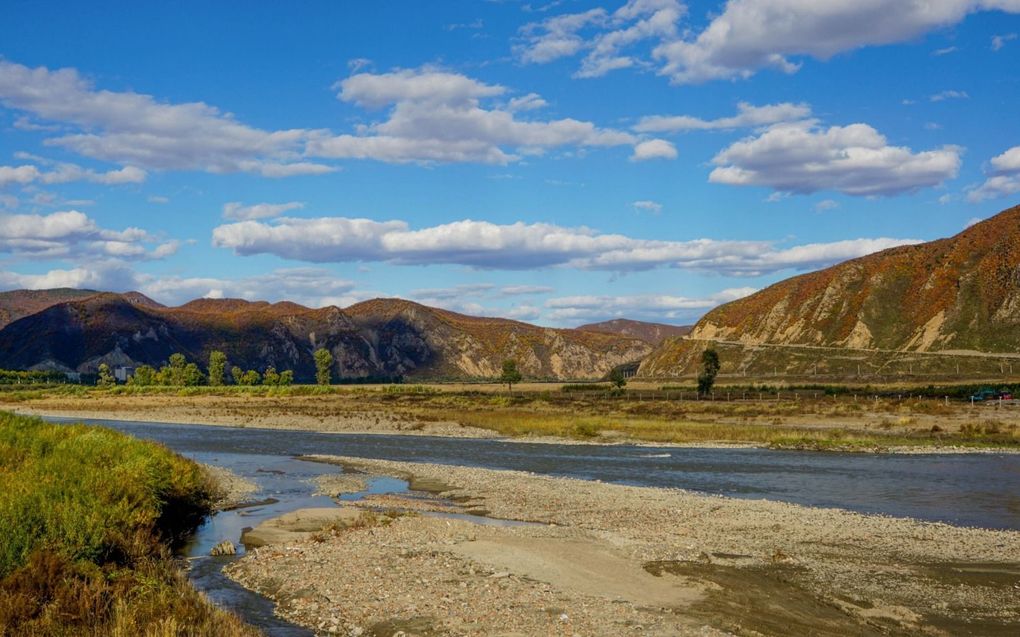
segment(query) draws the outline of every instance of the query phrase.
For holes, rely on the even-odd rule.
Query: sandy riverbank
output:
[[[431,498],[372,496],[359,506],[470,512],[535,523],[511,527],[484,526],[460,519],[402,515],[382,524],[341,525],[306,540],[257,549],[227,570],[231,577],[280,601],[280,613],[323,634],[469,634],[473,635],[766,634],[866,635],[875,634],[1015,634],[1020,628],[1020,611],[1015,602],[1020,586],[1020,533],[970,529],[779,503],[705,496],[674,490],[630,487],[504,471],[346,458],[320,458],[366,474],[410,478],[413,486],[439,494]]]

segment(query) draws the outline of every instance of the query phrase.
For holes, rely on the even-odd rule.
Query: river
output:
[[[1020,455],[996,453],[901,455],[707,448],[656,447],[629,445],[539,444],[507,441],[414,436],[334,434],[298,431],[86,419],[47,418],[55,422],[86,422],[110,427],[138,437],[161,442],[177,452],[201,462],[225,467],[257,483],[262,504],[221,512],[205,520],[186,549],[191,581],[217,604],[232,610],[271,637],[304,637],[313,633],[273,615],[273,602],[226,579],[221,570],[245,552],[239,544],[237,556],[208,557],[210,549],[225,538],[237,543],[244,528],[299,508],[333,506],[332,498],[313,495],[312,477],[343,471],[338,466],[295,459],[302,454],[325,454],[506,469],[632,485],[677,488],[739,498],[770,499],[811,506],[830,507],[968,526],[1020,530]],[[370,482],[368,492],[406,491],[407,482],[383,477]]]

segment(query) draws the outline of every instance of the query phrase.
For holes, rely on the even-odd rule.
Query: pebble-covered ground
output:
[[[432,489],[448,503],[383,495],[360,504],[427,511],[315,535],[310,541],[258,549],[228,569],[230,577],[279,601],[279,613],[322,634],[578,635],[847,634],[1020,634],[1020,533],[980,530],[772,502],[711,497],[674,490],[632,487],[506,471],[346,458],[322,458],[365,473],[411,478],[413,487]],[[449,510],[451,500],[460,511],[484,511],[492,517],[535,523],[511,527],[485,526],[428,512]]]

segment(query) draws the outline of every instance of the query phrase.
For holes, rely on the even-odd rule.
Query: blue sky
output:
[[[1020,0],[966,0],[818,2],[807,0],[505,2],[270,3],[47,3],[8,1],[0,28],[0,289],[68,286],[118,290],[138,289],[169,305],[206,295],[344,305],[375,296],[398,296],[461,311],[567,326],[619,316],[686,324],[718,304],[798,273],[902,243],[947,236],[1020,201]]]

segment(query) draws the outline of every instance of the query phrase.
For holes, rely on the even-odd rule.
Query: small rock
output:
[[[502,572],[498,572],[491,575],[490,574],[490,578],[496,579],[500,579],[509,577],[511,573],[504,571]]]

